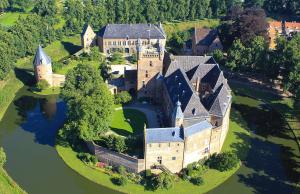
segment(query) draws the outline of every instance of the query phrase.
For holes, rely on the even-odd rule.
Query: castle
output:
[[[101,29],[96,38],[89,27],[84,29],[82,36],[84,40],[89,40],[89,43],[83,42],[83,46],[93,42],[97,41],[100,50],[108,55],[112,52],[121,50],[128,54],[137,53],[137,70],[125,71],[124,82],[125,86],[121,90],[135,90],[138,98],[145,98],[154,103],[160,105],[164,115],[165,123],[167,127],[159,128],[148,128],[144,130],[144,159],[143,161],[144,169],[150,169],[156,166],[162,166],[168,169],[172,172],[178,172],[191,163],[206,157],[214,153],[220,152],[229,128],[229,118],[231,106],[231,90],[219,66],[211,56],[174,56],[165,50],[166,35],[161,25],[147,24],[109,24]]]
[[[46,80],[50,87],[57,87],[61,86],[64,82],[65,81],[65,77],[64,75],[54,74],[52,71],[52,64],[51,59],[43,50],[41,46],[38,46],[38,48],[35,55],[33,63],[34,68],[34,72],[37,83],[38,82],[42,80]]]

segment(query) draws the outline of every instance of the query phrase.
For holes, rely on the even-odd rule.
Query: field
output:
[[[195,27],[216,28],[214,27],[218,26],[220,21],[217,19],[201,19],[203,20],[187,21],[182,22],[180,21],[176,22],[176,21],[171,22],[167,22],[163,24],[164,29],[168,36],[169,36],[174,33],[177,32],[187,31],[192,29]]]
[[[14,25],[14,24],[19,18],[20,17],[25,17],[29,14],[24,13],[14,12],[8,12],[4,13],[4,14],[0,16],[0,25],[6,26],[10,26]]]

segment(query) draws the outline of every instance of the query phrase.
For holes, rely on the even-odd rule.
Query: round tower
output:
[[[41,46],[39,46],[36,52],[35,57],[33,63],[35,75],[36,81],[38,82],[41,80],[46,80],[49,84],[51,87],[53,84],[53,79],[52,66],[50,57],[46,55]]]

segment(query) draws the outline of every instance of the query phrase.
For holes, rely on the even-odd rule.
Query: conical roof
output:
[[[43,65],[47,65],[51,64],[51,58],[45,53],[40,45],[39,46],[36,52],[35,57],[33,62],[34,66]]]
[[[176,106],[173,113],[173,118],[178,119],[180,119],[184,117],[181,107],[181,105],[180,101],[177,101]]]

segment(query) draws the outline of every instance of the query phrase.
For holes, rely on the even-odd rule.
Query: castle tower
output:
[[[184,115],[181,108],[181,104],[179,100],[178,100],[172,114],[172,126],[175,127],[181,127],[183,124]]]
[[[36,52],[35,57],[33,63],[36,80],[38,82],[41,80],[45,80],[50,84],[48,85],[53,86],[53,79],[52,66],[50,57],[46,55],[41,46],[39,46]]]
[[[83,48],[85,52],[89,52],[90,51],[90,47],[94,46],[96,42],[96,35],[91,26],[87,24],[85,24],[83,30],[81,34],[81,42],[82,48]]]
[[[162,74],[163,68],[163,61],[164,51],[163,47],[159,44],[155,46],[150,44],[146,45],[142,45],[142,43],[140,39],[138,39],[137,44],[137,90],[138,98],[144,97],[149,98],[153,101],[156,97],[156,92],[157,84],[158,84],[156,79],[158,74]]]

